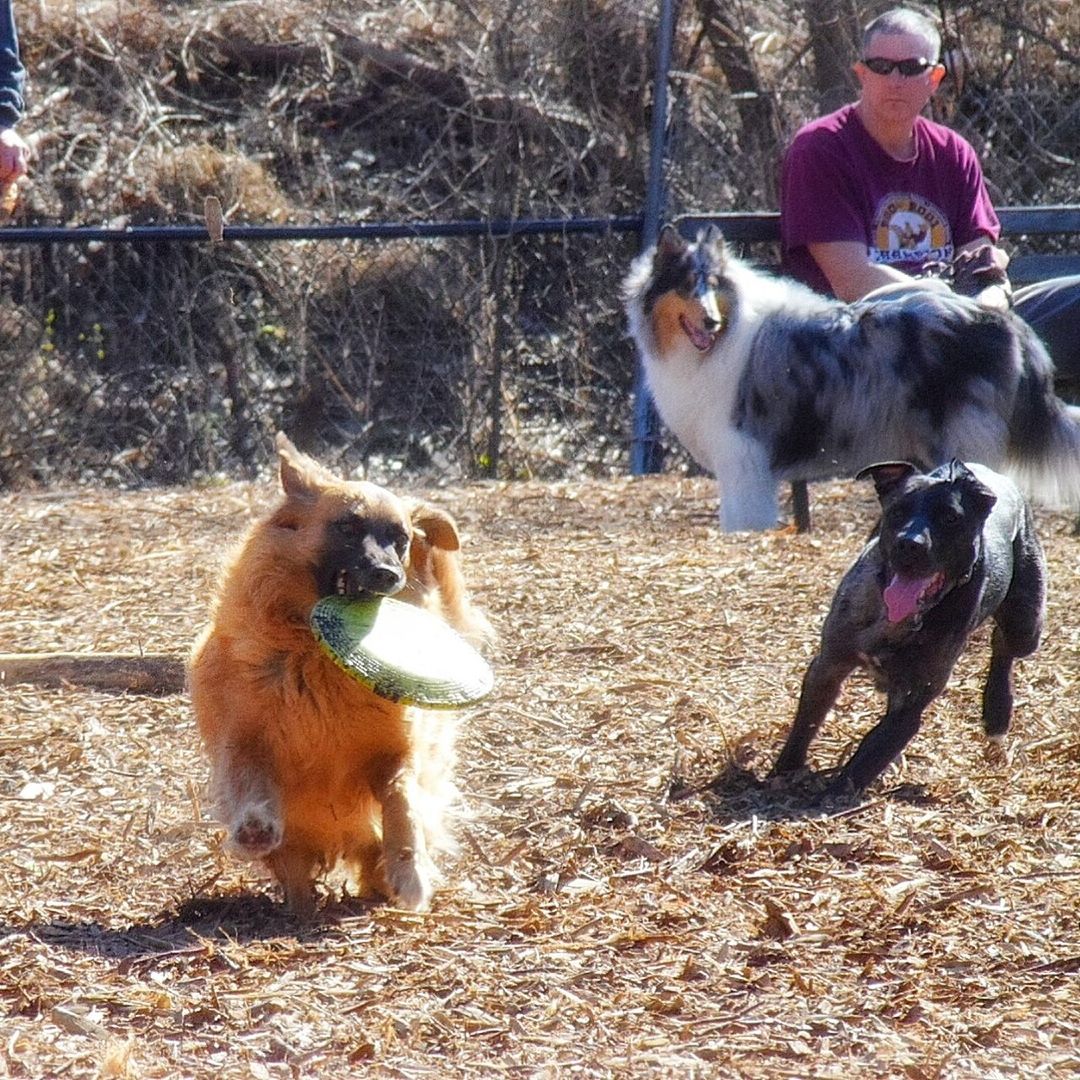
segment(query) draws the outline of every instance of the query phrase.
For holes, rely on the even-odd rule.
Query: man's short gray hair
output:
[[[937,23],[933,16],[915,8],[906,6],[892,8],[875,17],[863,30],[862,39],[862,55],[865,59],[872,38],[878,34],[909,34],[919,36],[926,40],[930,48],[930,54],[925,59],[937,62],[940,52],[941,36]]]

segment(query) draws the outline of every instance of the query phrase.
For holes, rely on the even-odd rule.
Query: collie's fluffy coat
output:
[[[394,594],[437,613],[475,642],[489,638],[490,626],[470,604],[458,560],[459,535],[451,515],[428,504],[399,498],[372,483],[339,480],[278,435],[283,500],[268,516],[252,527],[225,570],[210,624],[196,641],[190,663],[190,689],[198,727],[211,764],[213,789],[230,849],[242,858],[262,860],[281,884],[290,908],[302,915],[313,912],[313,878],[340,863],[361,895],[382,895],[404,909],[426,909],[437,876],[430,852],[443,841],[442,816],[452,796],[453,720],[442,711],[413,709],[382,699],[343,672],[319,647],[308,624],[311,608],[322,595]]]
[[[765,274],[729,254],[718,230],[711,227],[690,244],[666,225],[655,247],[636,258],[623,285],[630,329],[641,353],[647,384],[663,421],[696,460],[718,478],[721,524],[727,530],[771,528],[778,523],[777,482],[851,475],[875,461],[900,458],[931,468],[956,457],[1012,473],[1030,493],[1050,502],[1074,505],[1080,500],[1080,410],[1063,404],[1053,393],[1053,365],[1040,341],[1020,318],[982,307],[945,289],[907,289],[887,298],[847,304],[818,294],[794,281]]]

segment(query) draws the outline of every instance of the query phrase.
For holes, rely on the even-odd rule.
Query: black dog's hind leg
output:
[[[994,615],[995,624],[991,640],[991,660],[983,693],[982,712],[983,730],[988,737],[999,738],[1008,732],[1013,709],[1013,688],[1012,675],[1014,659],[1032,654],[1038,647],[1041,638],[1045,593],[1045,578],[1042,561],[1037,555],[1021,551],[1016,558],[1014,575],[1007,594]]]
[[[919,730],[924,709],[940,693],[940,687],[924,687],[916,691],[906,690],[889,693],[887,714],[864,737],[855,752],[843,768],[830,793],[837,794],[860,792],[876,779],[901,752]]]
[[[820,653],[810,664],[804,677],[795,719],[784,745],[771,771],[772,775],[796,771],[805,764],[809,747],[838,695],[843,682],[853,669],[855,663],[847,661],[826,660]]]

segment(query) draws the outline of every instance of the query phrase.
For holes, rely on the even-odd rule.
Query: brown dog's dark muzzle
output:
[[[334,592],[338,595],[354,598],[365,595],[387,596],[395,594],[404,587],[406,579],[405,571],[399,566],[386,564],[342,569],[337,575]]]

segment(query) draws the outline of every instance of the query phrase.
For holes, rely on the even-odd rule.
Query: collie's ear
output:
[[[681,256],[689,246],[673,224],[668,223],[663,226],[659,235],[656,250],[656,256],[658,261]]]
[[[426,503],[419,503],[410,509],[410,518],[413,529],[421,534],[430,545],[448,551],[457,551],[460,547],[460,540],[455,521],[449,513]]]
[[[726,244],[724,236],[719,227],[714,224],[710,224],[699,237],[699,242],[711,248],[714,254],[719,259],[726,257]]]
[[[298,450],[283,432],[278,432],[275,438],[275,442],[279,457],[279,473],[282,489],[289,498],[311,501],[318,497],[319,491],[324,483],[325,473],[321,466],[305,454]]]

